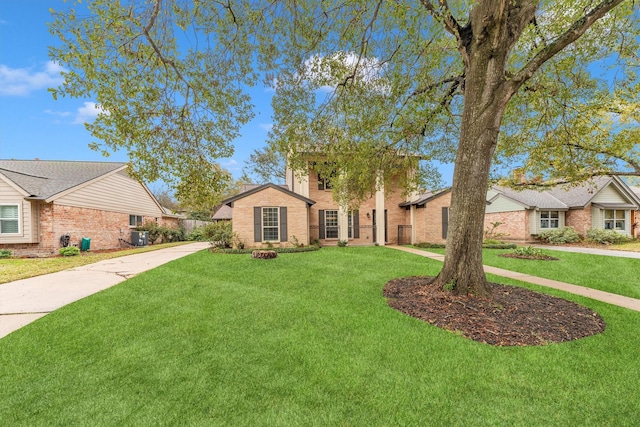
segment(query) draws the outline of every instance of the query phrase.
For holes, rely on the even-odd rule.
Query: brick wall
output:
[[[591,203],[583,209],[568,210],[565,214],[565,225],[568,226],[573,227],[577,233],[583,237],[585,236],[587,231],[592,227],[592,214]]]
[[[530,233],[530,212],[525,210],[519,211],[502,212],[490,213],[486,213],[484,221],[484,230],[493,229],[492,223],[499,222],[503,223],[494,229],[494,233],[499,233],[504,234],[497,240],[524,242],[532,242],[536,240]]]
[[[309,198],[317,202],[310,208],[309,219],[311,240],[319,238],[319,210],[339,210],[339,205],[333,198],[331,190],[318,190],[318,175],[312,168],[309,172]],[[397,243],[398,237],[398,225],[406,225],[410,224],[408,213],[405,209],[397,206],[404,201],[401,192],[397,185],[391,184],[385,188],[385,208],[387,212],[387,243]],[[376,209],[375,194],[371,198],[364,201],[358,207],[359,238],[349,238],[349,245],[374,245],[373,211]],[[320,244],[329,246],[338,244],[338,239],[323,239]]]
[[[91,250],[111,249],[129,247],[118,239],[130,240],[130,234],[132,230],[129,226],[129,214],[84,208],[59,205],[52,203],[41,203],[39,211],[39,222],[40,244],[3,245],[3,248],[12,250],[15,256],[45,256],[56,255],[61,246],[60,237],[65,234],[70,234],[70,244],[80,247],[82,237],[91,238],[90,246]],[[155,217],[143,217],[143,221],[155,221]]]
[[[254,207],[287,207],[287,226],[288,242],[281,242],[273,246],[287,247],[291,246],[292,236],[295,236],[299,243],[309,245],[308,211],[306,202],[303,201],[274,188],[267,188],[261,191],[242,198],[237,200],[233,204],[233,230],[237,235],[246,248],[263,247],[267,245],[261,242],[254,242]]]
[[[417,208],[415,215],[416,239],[417,243],[423,242],[434,243],[443,243],[446,241],[442,237],[442,207],[450,207],[451,196],[451,192],[449,191],[433,199],[429,200],[424,208]]]

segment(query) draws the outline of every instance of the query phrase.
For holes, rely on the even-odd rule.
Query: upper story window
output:
[[[143,217],[139,215],[129,215],[129,226],[132,227],[138,227],[143,225]]]
[[[625,222],[626,219],[624,210],[604,210],[604,228],[608,230],[622,231],[626,231]]]
[[[336,176],[336,172],[337,171],[333,170],[328,174],[330,175],[326,176],[320,172],[317,172],[318,182],[318,190],[329,190],[333,188],[333,186],[331,182],[331,179]],[[327,167],[328,163],[324,163],[324,166]],[[317,162],[312,165],[317,165]]]
[[[328,178],[323,178],[319,173],[318,176],[318,189],[321,190],[329,190],[333,188],[331,182]]]
[[[17,234],[20,232],[19,211],[19,205],[15,204],[16,205],[4,205],[0,206],[0,234]]]
[[[559,211],[540,211],[540,228],[543,229],[555,228],[559,228]]]
[[[279,207],[262,207],[262,231],[263,241],[280,241],[279,220]]]

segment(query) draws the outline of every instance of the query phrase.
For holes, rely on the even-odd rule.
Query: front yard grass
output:
[[[0,340],[0,420],[11,426],[90,425],[342,426],[507,425],[637,425],[640,402],[637,332],[640,328],[640,313],[533,285],[521,285],[571,299],[597,310],[608,324],[605,333],[576,341],[537,347],[494,347],[466,339],[390,309],[381,294],[384,283],[398,276],[436,275],[442,263],[383,247],[347,247],[300,254],[282,254],[274,260],[256,260],[247,255],[214,254],[204,251],[164,265],[107,290],[56,311]],[[490,276],[492,281],[515,283]]]
[[[39,258],[16,258],[0,259],[0,284],[36,276],[52,273],[93,263],[122,256],[145,252],[194,242],[176,242],[170,243],[154,245],[146,247],[129,249],[113,252],[84,252],[78,256]]]
[[[531,275],[587,287],[634,298],[640,298],[640,259],[586,254],[551,250],[544,248],[541,252],[559,259],[559,261],[530,260],[500,257],[500,254],[512,252],[509,250],[483,249],[483,263],[486,265]],[[428,251],[444,255],[444,249],[425,249]]]

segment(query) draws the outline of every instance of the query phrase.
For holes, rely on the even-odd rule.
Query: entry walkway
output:
[[[543,278],[522,273],[515,272],[495,267],[488,266],[484,266],[484,272],[521,281],[564,291],[633,310],[640,311],[640,299],[636,299],[624,296],[580,286]],[[387,247],[418,255],[443,262],[444,260],[444,255],[438,254],[415,248],[399,246],[389,246]]]
[[[20,280],[0,285],[0,338],[32,322],[61,307],[115,285],[138,274],[174,260],[210,247],[208,242],[199,242],[114,258],[58,272]]]

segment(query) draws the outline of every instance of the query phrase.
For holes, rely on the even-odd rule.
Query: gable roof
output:
[[[0,160],[0,174],[6,178],[12,184],[22,190],[23,194],[31,199],[44,200],[50,199],[54,196],[108,174],[120,172],[126,169],[126,163],[116,162],[97,162],[63,161],[21,160]]]
[[[232,218],[232,210],[230,206],[225,204],[223,204],[216,212],[212,217],[213,220],[231,220]]]
[[[406,207],[414,205],[419,206],[425,205],[430,200],[434,199],[451,191],[451,188],[445,188],[445,189],[433,191],[427,191],[421,195],[416,200],[403,202],[398,205],[400,207]]]
[[[229,198],[223,201],[222,204],[230,206],[232,208],[235,201],[264,190],[268,188],[275,189],[284,193],[290,196],[298,199],[304,201],[307,205],[309,207],[315,204],[316,202],[310,199],[300,195],[291,191],[285,186],[278,185],[271,183],[266,184],[257,186],[239,194],[235,196]]]
[[[557,210],[582,208],[586,207],[601,190],[610,185],[612,185],[624,196],[633,203],[624,206],[628,208],[633,207],[640,207],[640,199],[622,180],[615,176],[599,176],[590,181],[582,183],[576,186],[566,185],[560,185],[544,191],[539,191],[527,189],[521,190],[515,190],[507,187],[497,186],[491,188],[498,193],[488,201],[491,202],[501,196],[508,198],[520,204],[529,209],[552,209]]]

